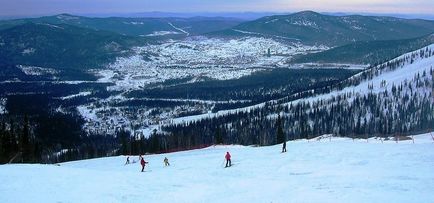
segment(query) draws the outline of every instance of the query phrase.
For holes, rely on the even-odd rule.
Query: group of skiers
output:
[[[228,152],[226,152],[225,159],[226,163],[225,168],[233,166],[232,165],[231,158],[231,154]],[[140,165],[141,163],[142,168],[141,172],[144,172],[145,166],[150,162],[146,162],[142,156],[143,155],[139,155]],[[164,162],[164,166],[170,166],[169,160],[166,156],[163,161]],[[283,142],[282,151],[282,153],[286,152],[286,142]],[[128,155],[125,165],[130,164],[130,158]],[[135,163],[134,159],[132,163]]]
[[[228,152],[226,152],[225,159],[226,163],[225,168],[233,166],[232,165],[231,158],[231,154]],[[142,156],[143,155],[139,155],[139,158],[142,168],[141,172],[144,172],[145,166],[150,162],[146,162]],[[169,160],[166,156],[163,161],[164,162],[164,166],[170,166]],[[282,153],[286,152],[286,142],[283,142],[282,151]],[[128,155],[125,165],[130,164],[130,160]],[[135,163],[135,161],[132,162]]]
[[[142,155],[139,155],[139,160],[142,167],[141,172],[145,172],[144,171],[146,164],[150,163],[146,161],[145,161]],[[165,166],[170,166],[170,165],[169,161],[167,157],[165,157],[163,161]],[[127,158],[125,165],[130,164],[130,158],[128,155]],[[134,159],[132,163],[135,163]]]
[[[233,166],[232,165],[231,160],[231,156],[229,152],[226,152],[225,158],[226,162],[226,164],[225,168]],[[141,172],[144,172],[145,166],[150,162],[145,161],[143,156],[141,155],[139,155],[139,157],[140,163],[142,167]],[[163,161],[165,166],[170,166],[169,160],[166,156]],[[130,164],[130,158],[128,155],[127,158],[125,165]],[[131,162],[134,163],[135,163],[135,161]]]

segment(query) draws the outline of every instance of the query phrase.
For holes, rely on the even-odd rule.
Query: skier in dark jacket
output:
[[[283,142],[282,153],[287,152],[286,147],[286,141]]]
[[[144,172],[145,164],[149,163],[145,161],[143,157],[141,159],[141,164],[142,168],[141,172]]]
[[[227,152],[225,156],[226,162],[226,166],[224,167],[230,167],[231,165],[231,156],[229,152]]]
[[[170,166],[170,165],[169,161],[167,157],[166,158],[165,156],[164,161],[165,166]]]
[[[125,165],[130,164],[129,156],[128,155]]]

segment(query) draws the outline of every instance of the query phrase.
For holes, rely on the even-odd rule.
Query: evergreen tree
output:
[[[29,127],[29,123],[27,115],[24,118],[23,131],[21,136],[20,137],[20,143],[21,161],[24,162],[28,162],[32,159],[30,142]]]
[[[151,136],[151,151],[149,152],[155,153],[160,151],[160,143],[158,134],[156,132],[158,131],[155,129],[154,128],[153,133]]]
[[[119,153],[122,155],[128,155],[128,147],[130,143],[129,142],[129,136],[128,132],[123,129],[118,132],[118,136],[117,136],[120,143],[120,149]]]
[[[3,121],[0,126],[0,163],[4,163],[6,161],[4,160],[6,157],[6,153],[5,146],[6,142],[5,135],[5,126]]]
[[[277,144],[278,144],[282,143],[286,141],[285,136],[283,130],[281,118],[279,113],[276,124],[277,128],[276,143]]]
[[[216,131],[215,140],[215,144],[223,144],[223,138],[220,128],[217,128]]]

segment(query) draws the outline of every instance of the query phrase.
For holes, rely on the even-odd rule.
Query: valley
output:
[[[13,20],[0,22],[0,111],[5,118],[12,116],[21,119],[25,116],[37,119],[40,115],[55,116],[75,120],[73,127],[78,127],[77,136],[110,136],[117,139],[125,133],[137,139],[158,139],[163,143],[172,136],[188,137],[191,141],[179,145],[190,147],[196,143],[212,143],[216,136],[225,136],[229,143],[269,145],[273,143],[271,126],[276,119],[277,112],[284,112],[285,120],[294,116],[299,120],[286,121],[284,132],[292,136],[317,136],[324,133],[346,134],[349,128],[314,126],[325,114],[316,119],[303,114],[301,110],[294,112],[293,107],[305,109],[306,98],[351,86],[353,91],[360,80],[367,80],[366,75],[378,74],[385,67],[390,68],[394,58],[418,49],[427,49],[422,59],[411,56],[412,63],[430,56],[432,47],[425,48],[434,43],[432,22],[381,17],[357,16],[335,17],[312,12],[301,12],[282,16],[270,16],[247,22],[235,19],[198,17],[194,18],[90,18],[65,14],[40,18]],[[376,30],[381,33],[387,22],[393,22],[389,28],[399,30],[394,34],[389,30],[383,35],[369,35],[365,31]],[[325,113],[330,106],[317,104],[329,100],[319,99],[307,105],[314,105]],[[363,94],[348,92],[338,94],[364,100]],[[417,68],[423,68],[424,77],[419,80],[428,80],[430,68],[425,65]],[[354,120],[359,128],[374,120]],[[339,32],[340,39],[334,38],[324,41],[332,32]],[[402,35],[410,26],[418,29]],[[54,151],[69,149],[68,145],[61,146]],[[383,80],[393,83],[403,83],[389,79]],[[167,149],[167,146],[159,146],[155,150]],[[382,86],[375,85],[375,89],[382,90]],[[245,122],[250,123],[248,127],[242,127]],[[358,134],[367,133],[359,129]],[[201,133],[193,139],[194,133]],[[413,75],[404,77],[409,80]],[[313,29],[317,33],[310,35]]]
[[[229,202],[244,203],[269,202],[398,203],[434,201],[434,128],[434,0],[369,1],[267,0],[244,1],[222,0],[94,1],[84,0],[62,1],[43,0],[33,1],[2,0],[0,8],[0,202],[192,202]]]
[[[40,86],[52,86],[66,84],[72,88],[76,86],[88,86],[84,88],[79,88],[52,95],[56,111],[63,112],[72,112],[76,109],[86,122],[83,128],[87,133],[103,133],[114,135],[122,129],[128,130],[137,135],[149,136],[154,129],[161,130],[160,125],[171,123],[174,118],[221,110],[243,107],[271,99],[275,99],[284,94],[303,90],[312,85],[329,84],[345,78],[367,67],[367,65],[351,64],[292,64],[291,59],[296,56],[319,52],[330,49],[326,46],[311,46],[286,40],[260,37],[222,38],[210,38],[203,36],[193,36],[182,40],[170,39],[140,46],[132,46],[129,56],[120,56],[102,68],[77,71],[91,76],[90,80],[69,80],[65,78],[64,70],[56,68],[18,65],[16,70],[23,75],[23,79],[17,78],[3,81],[2,85],[27,83],[54,84]],[[51,95],[54,91],[49,87],[44,91],[30,91],[20,92],[19,88],[4,93],[5,95],[24,94],[44,94],[47,90]],[[280,82],[274,83],[265,81],[280,73],[290,78],[299,75],[306,78],[294,78],[294,80],[273,78]],[[317,69],[323,70],[325,76],[313,72]],[[262,83],[253,83],[258,78]],[[308,79],[313,73],[317,76]],[[214,88],[223,88],[223,92]],[[263,89],[256,93],[255,89]],[[71,104],[67,101],[76,101]],[[100,88],[106,86],[105,90]],[[230,94],[225,96],[220,94]],[[245,96],[235,96],[241,94]],[[250,86],[247,90],[246,85]],[[341,75],[332,75],[336,73]]]

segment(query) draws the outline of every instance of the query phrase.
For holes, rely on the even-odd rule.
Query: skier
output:
[[[140,153],[138,161],[140,162],[143,158],[143,157]]]
[[[129,156],[128,155],[125,165],[130,164]]]
[[[286,141],[283,142],[282,153],[283,153],[287,151],[286,148]]]
[[[165,156],[164,161],[165,166],[170,166],[170,164],[167,157],[166,158]]]
[[[231,156],[229,152],[227,152],[225,156],[226,161],[226,165],[225,168],[228,167],[232,166],[231,165]]]
[[[145,164],[149,163],[150,162],[146,162],[143,157],[139,156],[141,157],[141,162],[142,168],[141,172],[144,172]]]

